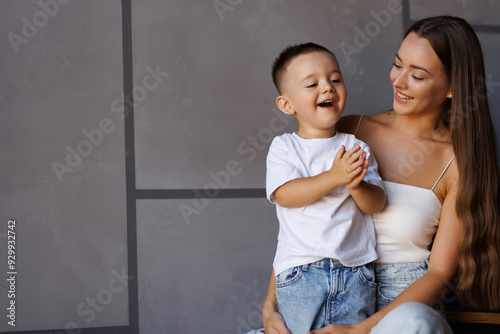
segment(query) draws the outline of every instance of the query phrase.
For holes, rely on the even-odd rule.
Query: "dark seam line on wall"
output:
[[[135,334],[139,333],[138,308],[137,245],[135,181],[135,142],[133,110],[133,73],[132,50],[132,19],[131,0],[121,0],[122,22],[122,42],[123,70],[123,90],[124,96],[128,96],[132,102],[129,106],[127,102],[124,107],[126,116],[124,120],[125,146],[125,161],[127,220],[127,240],[128,286],[128,310],[129,326],[84,327],[67,327],[63,329],[37,330],[21,331],[15,332],[21,334],[48,334],[74,332],[98,334]]]
[[[409,1],[411,0],[403,0],[402,3],[403,12],[402,10],[403,20],[403,34],[405,33],[412,23],[410,17],[410,8]]]
[[[139,200],[142,199],[185,199],[202,198],[202,197],[211,199],[214,198],[266,198],[266,193],[265,189],[261,188],[230,189],[225,189],[207,188],[205,189],[146,189],[136,190],[135,194],[135,198]]]
[[[410,17],[410,6],[409,1],[411,0],[404,0],[402,1],[403,13],[403,26],[404,30],[403,33],[407,31],[407,30],[411,25],[417,21],[418,20],[412,20]],[[476,32],[477,33],[495,33],[500,34],[500,26],[489,25],[485,25],[471,24],[471,25]]]
[[[500,26],[485,25],[481,25],[471,24],[476,33],[485,33],[500,34]],[[413,20],[409,20],[407,25],[406,23],[405,26],[405,31],[414,23],[417,21]]]
[[[125,135],[125,163],[126,185],[127,225],[127,251],[128,273],[130,280],[128,285],[129,321],[128,333],[134,334],[139,332],[138,299],[138,275],[137,242],[136,203],[135,192],[136,185],[135,180],[135,143],[134,120],[133,95],[133,58],[132,35],[132,17],[131,0],[122,0],[121,4],[122,14],[123,68],[123,94],[132,100],[132,103],[125,105],[124,133]]]
[[[500,34],[500,26],[484,25],[476,25],[472,24],[472,26],[477,33],[495,33]]]

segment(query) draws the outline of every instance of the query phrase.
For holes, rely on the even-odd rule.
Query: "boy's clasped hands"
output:
[[[337,153],[331,168],[328,172],[332,180],[332,184],[336,185],[334,188],[343,184],[349,191],[357,188],[365,176],[368,168],[368,160],[366,160],[366,153],[357,145],[347,151],[343,144]]]

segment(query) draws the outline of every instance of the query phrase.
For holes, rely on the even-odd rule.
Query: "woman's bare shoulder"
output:
[[[434,191],[442,203],[446,197],[454,198],[458,189],[459,179],[459,174],[458,165],[455,157],[452,155],[453,158],[448,157],[449,161],[448,160],[449,164],[444,173],[441,180],[437,184]],[[448,152],[447,156],[448,155],[453,152]]]
[[[376,114],[370,115],[365,116],[367,120],[375,125],[375,124],[382,125],[389,125],[392,121],[394,116],[392,111],[387,111],[385,112],[381,112]]]
[[[365,115],[347,115],[340,118],[337,124],[337,130],[341,132],[349,133],[354,134],[360,125],[360,121],[364,127],[367,123],[373,125],[377,125],[377,124],[381,125],[388,124],[389,121],[387,112],[377,113],[379,114]]]

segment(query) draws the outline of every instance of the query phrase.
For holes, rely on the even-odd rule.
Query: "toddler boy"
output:
[[[273,81],[279,93],[276,102],[278,107],[283,113],[294,116],[298,123],[298,132],[276,137],[271,144],[267,159],[266,191],[268,199],[276,205],[280,227],[277,248],[273,266],[276,277],[276,291],[279,309],[289,330],[294,334],[303,334],[312,329],[318,329],[330,323],[355,323],[363,320],[375,312],[376,286],[371,262],[376,259],[374,226],[370,215],[381,210],[385,203],[385,192],[377,168],[377,164],[368,146],[353,135],[337,132],[335,125],[344,111],[347,95],[339,65],[333,53],[320,45],[309,43],[287,47],[273,63]]]

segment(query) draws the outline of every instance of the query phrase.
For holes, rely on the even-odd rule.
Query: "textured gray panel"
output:
[[[440,15],[453,15],[462,17],[472,24],[500,26],[500,2],[493,0],[442,0],[438,1],[432,0],[410,0],[410,16],[412,20],[418,20],[429,16]]]
[[[117,280],[127,268],[126,224],[123,122],[111,110],[110,106],[122,93],[121,7],[119,0],[101,1],[4,1],[0,2],[1,63],[0,70],[0,106],[2,130],[0,134],[0,190],[1,250],[5,254],[5,236],[8,218],[17,219],[16,237],[17,277],[16,283],[17,323],[15,328],[8,325],[4,314],[8,301],[5,294],[6,281],[2,278],[0,302],[3,319],[0,323],[0,331],[24,330],[123,325],[128,323],[128,295],[126,286]]]
[[[128,321],[127,268],[123,107],[129,100],[122,95],[121,13],[119,0],[98,1],[56,0],[1,0],[0,5],[0,112],[1,118],[0,153],[0,247],[6,255],[7,220],[16,218],[17,276],[16,284],[17,330],[127,325]],[[294,129],[293,122],[274,113],[275,92],[269,74],[272,60],[284,46],[313,40],[330,48],[337,54],[350,93],[346,113],[373,113],[391,107],[392,91],[388,73],[403,33],[399,2],[391,0],[365,1],[282,1],[208,1],[195,3],[177,0],[133,0],[134,73],[135,77],[137,179],[139,188],[201,188],[214,185],[231,188],[264,186],[264,161],[270,136]],[[263,199],[203,199],[138,201],[139,310],[141,333],[170,332],[241,333],[258,325],[276,243],[277,223],[273,206]],[[498,58],[500,41],[497,34],[479,34],[484,46],[491,105],[496,128],[500,130],[500,76]],[[453,11],[479,25],[498,25],[496,3],[485,2],[471,10],[472,1],[450,2]],[[447,2],[412,1],[411,17],[442,14]],[[0,285],[0,308],[6,311],[8,283],[4,279]],[[12,332],[3,313],[0,332]],[[71,169],[54,171],[54,162],[69,165]],[[82,161],[75,158],[71,151],[81,151]],[[486,5],[489,12],[477,12]]]
[[[262,325],[261,310],[265,296],[276,244],[277,222],[274,206],[264,199],[212,199],[202,208],[201,203],[196,204],[191,200],[138,201],[137,209],[139,298],[139,321],[141,334],[172,333],[241,333]],[[201,209],[187,221],[181,211],[188,207]]]
[[[212,180],[210,174],[227,170],[227,162],[236,162],[239,168],[222,186],[228,188],[251,188],[264,186],[265,170],[265,158],[270,140],[275,135],[296,129],[293,121],[280,119],[274,114],[276,93],[270,78],[270,69],[273,60],[283,48],[290,44],[313,41],[331,48],[338,56],[349,90],[349,100],[346,113],[372,113],[387,109],[392,98],[389,77],[389,70],[402,35],[401,5],[399,1],[371,1],[369,5],[356,1],[315,1],[314,5],[303,1],[198,1],[195,7],[191,2],[151,0],[147,1],[133,1],[133,51],[135,84],[139,101],[136,105],[136,147],[137,187],[141,189],[154,188],[201,188]],[[143,80],[149,76],[152,69],[158,69],[162,76],[153,89],[143,89]],[[148,86],[154,86],[151,79]]]

